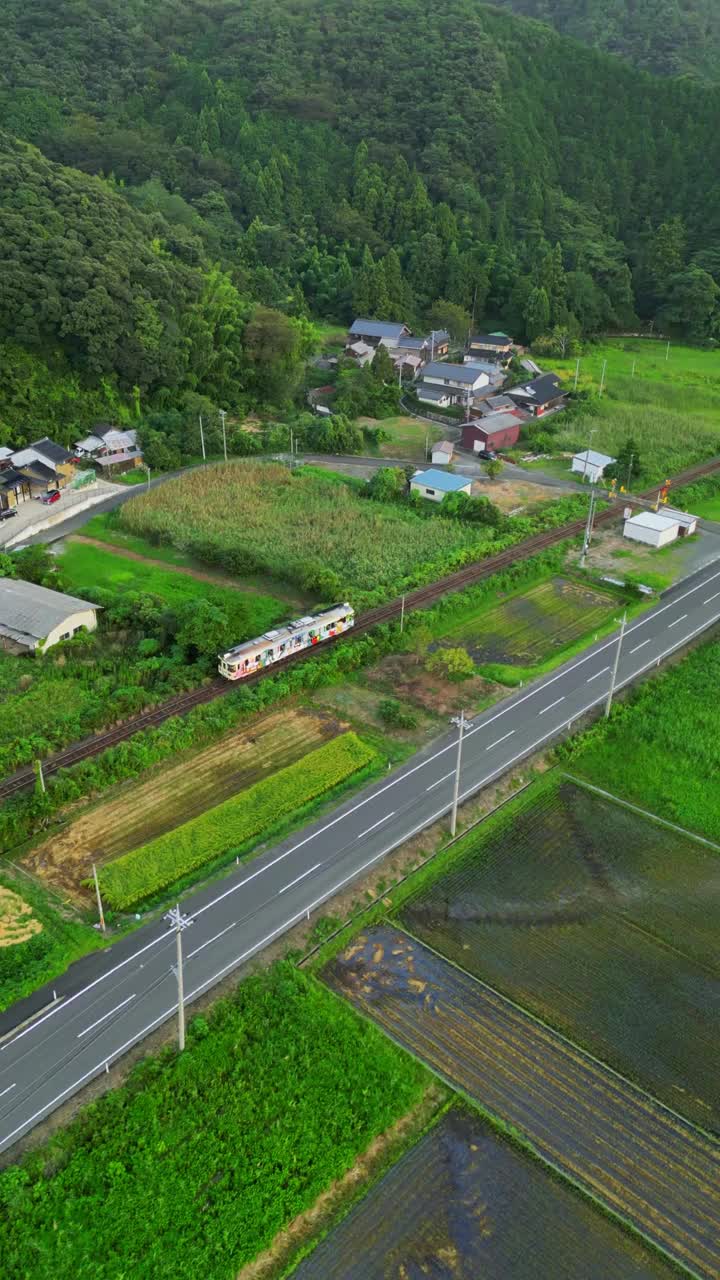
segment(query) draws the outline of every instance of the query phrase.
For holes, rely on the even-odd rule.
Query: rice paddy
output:
[[[445,634],[444,640],[451,645],[462,644],[478,664],[491,663],[531,666],[562,650],[608,621],[617,609],[617,600],[610,594],[584,584],[561,577],[554,577],[497,603],[494,607],[470,618],[465,618]]]
[[[294,1272],[295,1280],[421,1280],[429,1276],[436,1280],[541,1280],[625,1280],[669,1279],[676,1272],[556,1179],[549,1178],[541,1166],[498,1138],[473,1112],[455,1107],[394,1165],[387,1174]]]
[[[720,1133],[720,1079],[716,1067],[720,1052],[720,853],[565,780],[536,788],[470,836],[454,866],[408,901],[402,910],[402,920],[417,937],[561,1031],[698,1125]]]
[[[396,928],[377,926],[362,934],[325,968],[325,981],[433,1070],[519,1134],[537,1154],[695,1274],[709,1280],[720,1272],[720,1147],[707,1136],[533,1018],[484,983],[478,981]]]

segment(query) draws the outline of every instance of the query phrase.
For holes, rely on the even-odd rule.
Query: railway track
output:
[[[102,752],[144,729],[158,726],[172,716],[179,715],[230,692],[236,686],[219,677],[207,685],[176,695],[121,724],[73,744],[42,761],[45,777]],[[466,566],[452,574],[405,594],[405,610],[410,611],[427,606],[446,594],[464,589],[519,561],[527,559],[557,544],[582,534],[585,527],[585,518],[537,534],[495,555]],[[368,611],[358,617],[349,638],[362,634],[377,625],[400,616],[402,605],[399,598]],[[0,802],[35,785],[35,772],[28,766],[0,783]],[[720,469],[720,457],[689,468],[672,478],[672,486],[677,488]],[[311,654],[305,651],[273,664],[272,668],[244,678],[243,685],[252,684],[297,662],[308,658]],[[617,501],[596,516],[595,525],[604,524],[616,517],[621,502]],[[635,497],[647,500],[655,498],[659,489],[657,485]],[[329,639],[312,648],[313,655],[334,641]]]

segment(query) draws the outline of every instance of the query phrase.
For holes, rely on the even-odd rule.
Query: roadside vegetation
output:
[[[720,789],[716,783],[720,772],[720,739],[717,728],[717,691],[720,687],[720,642],[714,641],[694,650],[682,662],[640,686],[627,699],[615,702],[609,722],[599,722],[585,733],[557,747],[557,757],[583,778],[664,818],[720,843]]]
[[[347,733],[308,753],[305,757],[175,829],[105,865],[98,874],[103,896],[114,910],[126,910],[183,879],[201,867],[247,853],[262,837],[270,838],[288,818],[298,819],[313,801],[369,767],[377,759],[376,752],[353,733]]]
[[[197,1016],[189,1026],[188,1046],[181,1058],[171,1049],[139,1065],[126,1086],[104,1096],[36,1153],[0,1174],[0,1250],[7,1276],[53,1275],[58,1280],[79,1280],[92,1257],[92,1280],[115,1280],[120,1272],[160,1280],[177,1276],[179,1255],[186,1280],[234,1274],[272,1241],[276,1234],[348,1168],[371,1140],[419,1100],[431,1080],[428,1072],[318,984],[284,962],[246,979],[205,1018]]]

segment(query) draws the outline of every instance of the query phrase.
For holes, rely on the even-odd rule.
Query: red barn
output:
[[[497,413],[480,420],[465,423],[462,428],[462,447],[470,452],[493,451],[512,447],[518,440],[523,420],[511,413]]]

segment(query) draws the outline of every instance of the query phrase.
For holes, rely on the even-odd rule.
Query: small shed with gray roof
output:
[[[99,606],[85,600],[25,581],[0,577],[0,647],[13,652],[44,651],[59,642],[68,639],[82,629],[93,632],[97,626],[97,611]]]

